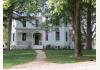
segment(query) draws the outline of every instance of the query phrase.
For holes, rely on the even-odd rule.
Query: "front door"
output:
[[[39,45],[40,35],[41,34],[37,33],[35,35],[35,45]]]

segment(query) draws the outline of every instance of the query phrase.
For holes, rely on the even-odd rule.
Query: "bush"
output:
[[[29,44],[27,49],[32,49],[31,44],[30,46]]]
[[[51,50],[64,50],[71,49],[71,47],[69,46],[60,47],[62,46],[56,46],[48,44],[49,45],[43,46],[44,49]]]
[[[10,49],[16,49],[16,46],[15,45],[11,45]]]
[[[50,45],[46,45],[45,49],[53,49],[53,47],[49,44]]]

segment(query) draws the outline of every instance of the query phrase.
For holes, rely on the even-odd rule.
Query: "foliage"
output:
[[[3,27],[3,41],[7,41],[8,37],[8,32],[7,29],[8,31],[7,27]]]
[[[14,11],[19,11],[32,12],[30,11],[34,12],[37,8],[37,5],[36,0],[4,0],[3,8],[6,10],[10,8],[12,6],[14,6]]]
[[[60,25],[59,24],[60,21],[59,21],[62,17],[63,22],[61,22],[67,24],[68,19],[67,21],[68,17],[67,11],[69,11],[67,9],[68,1],[64,0],[48,0],[48,1],[50,12],[52,15],[53,19],[51,19],[51,22],[56,25]]]

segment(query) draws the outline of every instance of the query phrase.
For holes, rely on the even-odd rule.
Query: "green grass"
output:
[[[7,68],[18,64],[22,64],[28,62],[29,62],[35,59],[36,54],[34,50],[14,50],[6,51],[6,49],[3,53],[3,64],[4,68]]]
[[[70,63],[81,62],[85,61],[94,60],[96,59],[96,51],[94,50],[83,50],[82,53],[83,51],[83,56],[79,58],[75,58],[74,55],[74,50],[45,50],[47,58],[47,61],[55,63]]]

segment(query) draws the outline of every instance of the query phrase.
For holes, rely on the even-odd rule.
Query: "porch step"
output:
[[[43,46],[41,45],[34,45],[33,44],[32,49],[43,49]]]

